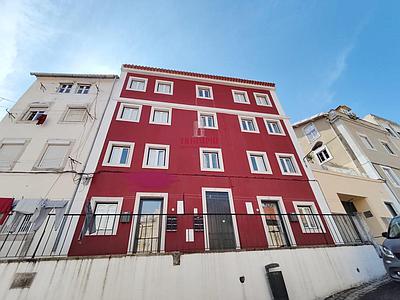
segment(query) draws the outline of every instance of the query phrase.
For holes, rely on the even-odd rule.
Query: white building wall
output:
[[[182,255],[180,265],[173,266],[171,255],[153,256],[128,256],[120,257],[53,260],[30,262],[0,262],[0,299],[40,299],[44,300],[103,299],[262,299],[272,299],[264,267],[270,263],[279,263],[281,267],[290,299],[320,299],[339,291],[381,276],[386,272],[372,245],[345,247],[312,248],[258,251],[198,254]],[[37,272],[36,276],[30,288],[18,289],[9,289],[16,273]],[[246,276],[243,284],[239,281],[239,276]]]

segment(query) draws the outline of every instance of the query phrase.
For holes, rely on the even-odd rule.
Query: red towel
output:
[[[14,199],[12,198],[0,198],[0,226],[6,220],[10,212],[11,212],[12,206]]]

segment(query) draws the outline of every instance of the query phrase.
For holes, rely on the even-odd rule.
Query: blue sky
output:
[[[119,73],[121,63],[129,63],[276,82],[279,97],[287,114],[295,121],[346,103],[360,116],[372,113],[400,122],[399,112],[400,62],[400,1],[297,1],[272,0],[256,1],[150,1],[96,1],[0,0],[2,8],[0,14],[0,96],[16,101],[34,80],[28,73],[32,71],[57,72]],[[4,115],[5,107],[10,107],[14,103],[7,101],[0,101],[0,118]]]

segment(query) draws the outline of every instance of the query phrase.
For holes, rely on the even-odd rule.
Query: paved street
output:
[[[385,284],[381,286],[380,286],[364,295],[359,298],[361,300],[374,300],[378,299],[381,300],[385,300],[400,299],[400,283],[392,281],[390,281]]]

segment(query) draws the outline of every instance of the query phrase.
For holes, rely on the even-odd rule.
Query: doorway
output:
[[[266,222],[268,238],[269,247],[281,247],[290,246],[287,232],[282,214],[280,210],[279,205],[277,201],[265,200],[261,200],[262,209],[262,213],[264,216]]]

